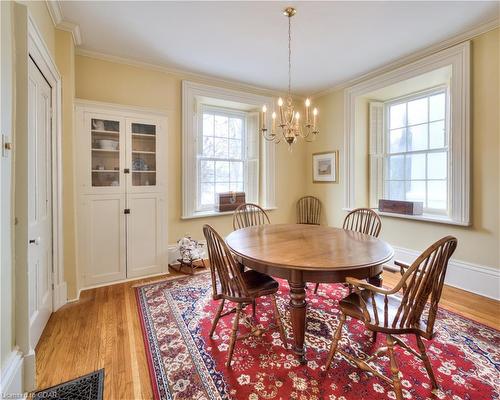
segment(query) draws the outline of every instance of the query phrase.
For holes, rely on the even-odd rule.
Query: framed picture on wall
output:
[[[339,154],[338,150],[336,151],[332,151],[317,153],[312,154],[313,174],[313,183],[326,183],[324,182],[337,183],[338,181],[338,162]]]

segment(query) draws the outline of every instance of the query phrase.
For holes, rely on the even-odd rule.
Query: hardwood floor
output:
[[[36,348],[37,380],[37,388],[49,387],[105,367],[104,399],[152,399],[152,393],[141,330],[137,311],[135,295],[133,287],[138,284],[162,279],[162,276],[83,291],[78,302],[68,304],[52,315]],[[445,286],[440,306],[500,330],[499,302],[457,289]],[[399,280],[399,274],[384,271],[384,285],[391,287]],[[177,273],[171,273],[166,279],[176,278]],[[308,293],[315,287],[310,285]]]

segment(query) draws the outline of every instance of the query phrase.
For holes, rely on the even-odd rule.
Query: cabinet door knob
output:
[[[124,171],[125,174],[129,174],[130,173],[130,169],[129,168],[125,168]]]
[[[124,209],[124,214],[130,214],[130,209],[126,208],[128,209]]]

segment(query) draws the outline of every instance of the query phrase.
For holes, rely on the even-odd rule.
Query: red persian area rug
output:
[[[225,368],[233,313],[220,320],[213,338],[209,339],[209,332],[218,304],[211,299],[210,274],[201,274],[172,280],[156,282],[135,288],[154,395],[156,399],[249,399],[298,399],[303,400],[394,399],[395,395],[392,389],[381,380],[351,365],[338,354],[329,370],[325,372],[324,367],[332,336],[339,319],[338,301],[348,293],[342,285],[322,284],[316,296],[311,289],[315,286],[309,284],[306,336],[308,365],[299,365],[291,348],[292,333],[288,308],[289,296],[288,284],[280,279],[280,290],[277,299],[289,340],[289,349],[284,349],[277,331],[269,331],[260,338],[252,337],[236,342],[232,368]],[[440,387],[438,392],[432,394],[429,380],[422,362],[399,346],[396,351],[402,375],[403,390],[405,399],[500,399],[500,332],[440,308],[435,329],[437,334],[434,340],[425,343]],[[386,341],[383,334],[378,335],[377,343],[373,344],[370,333],[358,321],[348,320],[346,333],[339,346],[359,355],[367,355]],[[257,318],[264,327],[273,321],[272,304],[266,297],[257,301]],[[379,370],[390,376],[388,357],[379,359]],[[416,349],[414,338],[408,338],[409,343]],[[251,313],[250,306],[245,311]]]

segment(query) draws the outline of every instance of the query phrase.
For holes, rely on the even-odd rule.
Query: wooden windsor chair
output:
[[[434,327],[448,262],[457,247],[457,238],[448,236],[437,241],[423,252],[410,266],[400,262],[397,263],[403,272],[400,282],[392,289],[385,289],[374,286],[364,281],[353,278],[347,278],[347,282],[358,289],[340,301],[339,305],[341,312],[340,320],[334,336],[326,364],[328,370],[337,351],[341,353],[346,359],[355,364],[361,369],[372,373],[394,387],[397,400],[403,400],[402,388],[399,373],[399,369],[394,350],[395,345],[399,345],[419,358],[423,362],[432,384],[433,390],[438,387],[422,338],[430,340],[434,335]],[[371,356],[361,360],[342,350],[337,348],[347,316],[364,322],[366,329],[386,334],[387,346],[379,349]],[[384,354],[389,354],[392,379],[384,375],[372,367],[367,363]],[[419,353],[400,339],[393,335],[415,334]],[[422,317],[428,300],[430,300],[426,319]],[[402,297],[396,295],[401,289]]]
[[[254,304],[257,297],[270,296],[277,327],[284,346],[286,347],[286,337],[276,302],[275,295],[279,287],[278,282],[269,276],[253,270],[242,271],[239,264],[235,261],[224,240],[210,225],[204,225],[203,230],[207,243],[211,275],[213,300],[221,300],[210,331],[210,337],[212,338],[219,319],[230,314],[235,313],[234,317],[227,361],[226,366],[230,367],[236,340],[244,339],[250,336],[260,336],[269,330],[256,327],[253,321],[244,313],[243,308],[250,304]],[[243,321],[251,328],[249,333],[238,336],[238,326],[243,313]],[[223,313],[226,301],[235,303],[236,307]]]
[[[297,223],[301,224],[320,225],[321,211],[322,207],[319,199],[313,196],[304,196],[297,201],[296,209],[297,211]]]
[[[244,203],[239,206],[234,212],[233,217],[233,229],[235,230],[258,225],[269,224],[270,220],[267,214],[264,209],[257,205],[252,203]]]
[[[379,236],[381,229],[381,220],[377,213],[373,210],[368,208],[357,208],[348,213],[345,218],[343,224],[343,229],[355,231],[377,237]],[[314,290],[316,294],[319,287],[319,283],[317,283]]]

